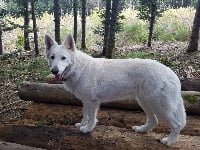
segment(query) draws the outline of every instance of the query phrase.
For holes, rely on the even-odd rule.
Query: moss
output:
[[[36,127],[37,126],[50,126],[54,124],[55,123],[51,120],[41,120],[39,121],[34,123]]]
[[[193,104],[197,102],[198,100],[198,98],[196,96],[192,95],[184,95],[183,97],[185,101],[186,99],[189,103]]]

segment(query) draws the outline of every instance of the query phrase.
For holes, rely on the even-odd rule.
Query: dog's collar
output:
[[[71,64],[67,66],[64,70],[62,74],[61,80],[64,81],[68,80],[66,79],[69,78],[70,75],[72,75],[68,73],[71,71],[72,65],[73,64]]]

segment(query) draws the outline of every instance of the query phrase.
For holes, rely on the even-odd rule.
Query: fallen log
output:
[[[18,150],[16,149],[21,150],[45,150],[41,148],[30,147],[32,146],[27,146],[19,144],[13,143],[2,141],[0,141],[0,149],[3,150]]]
[[[18,93],[19,97],[23,100],[30,101],[46,103],[60,104],[71,105],[78,105],[78,106],[82,105],[80,100],[77,99],[73,94],[69,92],[64,88],[63,84],[58,84],[38,83],[23,82],[19,85],[18,89]],[[182,95],[184,100],[185,107],[188,114],[200,114],[200,92],[192,91],[182,91]],[[102,103],[101,107],[117,109],[134,110],[142,110],[138,104],[135,100],[127,100],[123,101],[118,101],[106,103]]]
[[[185,78],[180,80],[181,82],[181,87],[183,91],[200,91],[200,78]]]
[[[184,91],[199,91],[200,93],[200,78],[182,78],[181,80],[180,78],[181,84],[181,90]],[[49,74],[45,79],[45,82],[51,84],[62,84],[62,81],[58,81],[53,74]]]

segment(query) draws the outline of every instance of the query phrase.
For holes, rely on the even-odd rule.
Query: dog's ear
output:
[[[52,46],[56,44],[56,43],[49,35],[45,35],[45,38],[46,50],[50,50]]]
[[[75,51],[76,49],[75,43],[72,35],[70,34],[68,34],[62,45],[66,47],[66,48],[72,50],[70,51]]]

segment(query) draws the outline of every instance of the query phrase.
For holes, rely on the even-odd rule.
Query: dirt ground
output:
[[[161,149],[163,150],[167,149],[184,150],[196,150],[200,149],[200,116],[187,116],[187,125],[181,133],[179,140],[174,145],[167,147],[158,141],[169,133],[169,129],[164,122],[160,121],[158,126],[152,132],[143,134],[136,133],[130,129],[132,125],[140,125],[145,122],[146,118],[144,112],[129,111],[109,109],[105,109],[101,108],[98,114],[98,119],[99,121],[95,129],[90,134],[82,134],[74,125],[75,123],[80,121],[81,119],[82,108],[78,106],[69,106],[48,104],[36,103],[32,103],[27,109],[27,110],[21,119],[4,122],[4,123],[0,125],[0,140],[39,148],[56,150],[73,149],[81,150],[87,149],[96,150],[94,149],[109,150],[134,150],[132,149],[141,150]]]

